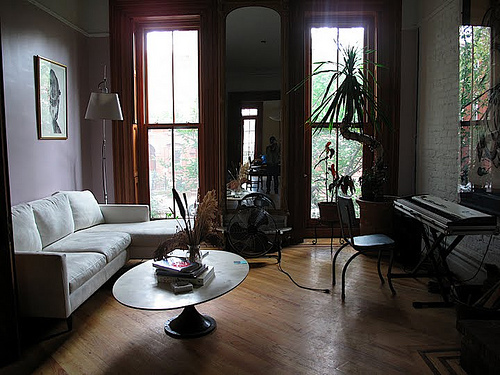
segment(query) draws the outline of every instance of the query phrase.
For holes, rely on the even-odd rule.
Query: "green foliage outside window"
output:
[[[490,28],[474,26],[462,26],[460,29],[460,67],[459,71],[460,99],[461,108],[460,119],[466,121],[480,119],[485,112],[487,106],[488,98],[487,92],[490,87]]]
[[[488,104],[491,79],[491,31],[490,27],[474,26],[461,26],[459,36],[459,86],[460,108],[460,125],[459,129],[460,147],[460,181],[461,189],[469,190],[469,176],[475,145],[483,132],[483,125],[476,121],[484,120]]]

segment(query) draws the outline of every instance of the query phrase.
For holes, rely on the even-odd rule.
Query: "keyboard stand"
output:
[[[439,302],[413,302],[413,308],[429,308],[452,307],[454,304],[449,299],[448,291],[444,284],[445,280],[452,284],[453,280],[453,275],[448,266],[446,260],[447,257],[463,239],[465,235],[457,235],[450,245],[446,247],[442,244],[447,235],[444,233],[439,233],[432,227],[428,228],[432,236],[432,241],[422,224],[421,234],[426,247],[428,250],[415,267],[408,273],[391,273],[391,278],[404,278],[435,277],[438,284],[440,293],[443,301]],[[432,272],[421,272],[422,266],[430,260],[432,267]],[[441,265],[442,270],[439,269]]]

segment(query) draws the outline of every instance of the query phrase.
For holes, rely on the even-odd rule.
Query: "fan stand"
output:
[[[276,251],[272,252],[259,256],[252,257],[248,257],[245,259],[251,263],[256,263],[261,259],[276,259],[276,264],[280,264],[282,257],[282,248],[283,236],[287,233],[293,229],[290,227],[284,227],[280,228],[276,231],[277,240],[275,245],[276,247]]]

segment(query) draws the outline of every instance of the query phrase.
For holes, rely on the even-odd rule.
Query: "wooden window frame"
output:
[[[376,49],[376,24],[374,15],[357,16],[337,14],[328,16],[315,14],[307,18],[304,30],[305,61],[304,68],[305,69],[304,76],[309,76],[311,72],[312,55],[311,50],[311,28],[318,27],[334,27],[338,28],[357,27],[362,27],[365,29],[364,38],[365,47],[372,49]],[[306,221],[306,228],[312,228],[318,226],[319,219],[310,217],[311,205],[311,179],[310,168],[311,170],[312,136],[313,128],[320,126],[326,128],[326,124],[320,125],[313,126],[308,126],[304,127],[304,151],[305,165],[307,169],[307,173],[306,183],[308,187],[305,193],[305,205],[307,206]],[[311,111],[311,82],[309,81],[305,87],[305,110],[306,118],[309,118]],[[363,168],[365,168],[373,163],[373,156],[371,152],[363,147]],[[367,133],[373,134],[374,129],[369,128]],[[373,72],[376,78],[377,71]],[[336,124],[337,127],[341,124]]]
[[[135,84],[137,88],[136,94],[137,120],[138,135],[137,144],[138,162],[137,168],[138,190],[138,198],[140,202],[150,204],[149,164],[148,133],[150,129],[198,129],[198,182],[201,189],[202,182],[200,176],[203,163],[203,155],[200,149],[200,139],[204,123],[203,111],[202,82],[201,78],[202,74],[202,44],[201,21],[199,16],[176,16],[174,17],[164,17],[160,20],[149,20],[137,22],[135,26],[135,30],[136,40],[135,45],[136,77]],[[198,31],[198,86],[199,112],[198,123],[148,123],[149,117],[147,96],[148,88],[147,75],[146,34],[153,31],[193,30]]]
[[[263,126],[263,106],[262,102],[243,102],[240,109],[254,108],[258,111],[257,115],[253,116],[245,116],[241,115],[241,136],[242,144],[243,146],[244,134],[244,128],[243,123],[245,119],[255,119],[256,123],[255,124],[255,134],[262,134]],[[259,150],[262,150],[262,141],[261,137],[256,136],[255,139],[254,153],[254,157],[256,156]],[[243,163],[247,162],[243,158],[243,148],[242,148],[240,157]]]

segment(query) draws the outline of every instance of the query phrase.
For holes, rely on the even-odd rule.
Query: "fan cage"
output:
[[[249,258],[262,256],[270,252],[275,250],[278,238],[278,231],[276,223],[273,217],[267,211],[260,207],[251,206],[240,208],[234,215],[229,222],[227,230],[229,244],[234,251],[244,257]]]

